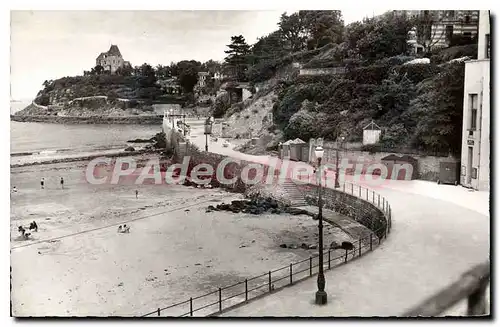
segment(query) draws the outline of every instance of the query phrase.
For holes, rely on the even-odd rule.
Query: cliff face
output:
[[[165,95],[161,88],[157,85],[155,79],[144,76],[128,76],[104,74],[93,74],[81,76],[66,77],[44,82],[44,88],[37,95],[33,103],[14,115],[17,120],[29,121],[28,116],[37,118],[36,122],[43,117],[52,117],[53,121],[57,117],[70,117],[75,120],[80,118],[90,121],[92,117],[104,117],[115,118],[156,116],[152,103],[182,103],[182,99]]]
[[[56,103],[44,106],[33,103],[15,114],[17,116],[60,116],[81,117],[102,116],[117,117],[130,116],[151,115],[155,113],[152,105],[147,105],[142,101],[123,99],[111,99],[105,96],[94,96],[92,97],[78,98],[65,102],[61,101],[60,97]]]

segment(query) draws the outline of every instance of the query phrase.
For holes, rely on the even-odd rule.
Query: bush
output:
[[[468,56],[474,59],[478,58],[477,57],[477,44],[467,44],[469,45],[456,46],[437,50],[431,55],[430,59],[432,63],[439,64],[447,62],[453,59],[459,58],[463,57]]]
[[[361,147],[361,150],[364,151],[368,152],[371,154],[379,152],[381,152],[381,145],[379,144],[366,144]]]

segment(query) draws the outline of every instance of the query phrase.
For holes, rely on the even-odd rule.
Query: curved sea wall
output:
[[[383,239],[390,232],[391,224],[391,210],[389,205],[385,199],[371,190],[364,189],[360,186],[352,184],[345,184],[343,190],[322,187],[322,197],[324,208],[329,209],[351,218],[364,226],[374,232],[379,239]],[[318,185],[308,184],[306,185],[297,185],[297,188],[303,193],[307,203],[317,205],[318,203]]]

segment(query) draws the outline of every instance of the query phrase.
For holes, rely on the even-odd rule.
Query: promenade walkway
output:
[[[326,273],[326,290],[329,296],[329,303],[324,306],[313,305],[314,295],[317,288],[315,278],[303,282],[224,313],[223,316],[398,316],[457,279],[472,266],[488,260],[490,256],[489,192],[472,192],[460,186],[439,185],[435,183],[422,181],[391,181],[374,189],[388,200],[391,206],[393,215],[393,224],[391,234],[379,248],[360,259]],[[264,156],[250,156],[211,143],[208,150],[245,160],[260,162],[279,162],[279,160]],[[294,165],[308,165],[304,163],[290,163]],[[201,136],[195,143],[202,141]]]

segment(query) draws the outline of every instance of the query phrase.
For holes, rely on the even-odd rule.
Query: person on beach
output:
[[[139,194],[138,190],[135,190],[135,195],[137,200],[138,198],[138,192]]]
[[[41,178],[40,185],[41,183],[41,189],[44,189],[44,178]]]
[[[15,185],[12,190],[14,192],[12,193],[17,193],[17,189]]]
[[[60,179],[61,188],[64,189],[64,180],[62,176]]]

